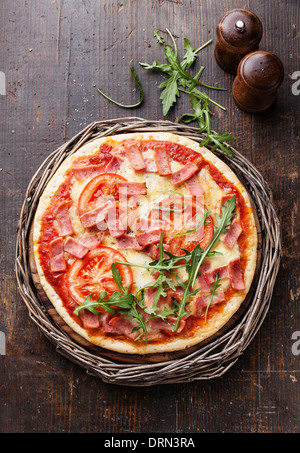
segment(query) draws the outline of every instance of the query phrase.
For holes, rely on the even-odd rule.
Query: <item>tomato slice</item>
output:
[[[126,179],[119,175],[110,173],[106,173],[97,176],[90,181],[85,187],[82,192],[79,198],[78,207],[78,212],[80,216],[90,211],[96,207],[102,197],[104,200],[105,198],[112,197],[117,200],[119,195],[117,183],[121,181],[126,181]]]
[[[111,266],[114,262],[120,274],[123,288],[131,287],[133,280],[133,275],[130,267],[116,263],[114,261],[126,261],[125,257],[120,253],[114,249],[106,246],[102,246],[91,251],[82,259],[76,259],[71,266],[66,277],[66,283],[70,294],[75,302],[79,305],[83,303],[85,299],[89,294],[93,294],[92,300],[97,300],[101,292],[107,292],[107,299],[116,291],[120,290],[114,280],[111,270]],[[100,308],[99,311],[105,311]]]

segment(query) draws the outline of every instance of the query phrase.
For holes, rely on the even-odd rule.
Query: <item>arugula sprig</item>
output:
[[[200,69],[194,77],[188,72],[195,62],[200,51],[210,44],[212,40],[208,41],[197,49],[192,46],[187,38],[184,39],[184,48],[185,52],[182,62],[179,61],[176,42],[171,32],[167,29],[167,31],[171,38],[173,47],[167,43],[164,47],[165,57],[169,64],[160,63],[155,59],[151,65],[145,62],[140,62],[140,65],[147,70],[152,69],[160,71],[166,76],[166,80],[162,82],[159,86],[162,91],[160,98],[162,102],[163,110],[163,115],[166,116],[170,109],[176,102],[181,93],[185,93],[189,95],[193,113],[185,113],[180,116],[180,121],[187,123],[194,121],[198,122],[200,128],[199,133],[206,133],[206,137],[200,144],[200,146],[212,145],[211,151],[213,152],[218,148],[227,155],[232,157],[234,154],[230,151],[230,147],[226,142],[234,139],[233,135],[213,132],[211,123],[212,113],[210,106],[211,104],[223,110],[227,109],[210,97],[202,88],[217,90],[227,90],[223,88],[207,85],[199,80],[205,68],[201,65]],[[159,41],[160,44],[164,44],[164,40]],[[197,89],[201,86],[202,90]]]
[[[214,233],[207,247],[203,250],[201,249],[199,244],[194,248],[189,265],[187,266],[188,280],[183,284],[184,292],[183,296],[179,305],[177,321],[174,330],[177,330],[181,319],[185,316],[185,307],[189,298],[193,295],[192,289],[197,278],[199,269],[203,263],[204,260],[219,240],[221,235],[227,232],[226,227],[230,225],[235,214],[234,211],[236,204],[235,196],[234,196],[222,206],[222,213],[220,217],[217,213],[216,216],[217,225],[214,225]]]
[[[163,233],[161,234],[160,241],[158,246],[159,250],[159,258],[149,263],[144,265],[127,262],[120,262],[118,263],[132,267],[140,267],[148,270],[153,274],[156,270],[160,274],[154,284],[149,287],[157,287],[157,292],[152,307],[143,308],[148,314],[157,315],[157,304],[160,296],[166,297],[166,286],[175,289],[174,281],[167,275],[171,272],[179,268],[185,267],[188,274],[187,282],[183,282],[177,274],[176,277],[177,282],[184,291],[183,296],[179,304],[176,306],[177,320],[173,330],[176,331],[182,318],[187,315],[185,308],[189,299],[197,293],[199,289],[193,290],[194,283],[198,275],[199,269],[207,257],[219,254],[219,252],[212,250],[219,240],[221,235],[227,232],[226,228],[230,225],[235,214],[236,200],[234,196],[222,206],[221,215],[215,214],[217,225],[214,225],[214,233],[207,247],[203,250],[197,245],[192,252],[183,249],[184,254],[180,256],[176,256],[163,248]],[[164,257],[166,254],[168,258]]]
[[[163,90],[160,99],[162,100],[163,110],[163,115],[166,116],[172,106],[176,102],[176,98],[180,95],[179,90],[187,88],[191,89],[198,85],[203,87],[220,90],[225,90],[222,88],[209,86],[199,80],[205,67],[202,67],[195,77],[192,77],[186,69],[189,68],[193,65],[199,52],[212,42],[211,40],[195,50],[191,45],[188,39],[185,38],[184,44],[185,53],[182,62],[179,61],[178,56],[176,42],[171,32],[167,28],[167,31],[171,38],[173,45],[173,47],[167,43],[164,47],[165,58],[170,64],[164,64],[154,60],[152,64],[149,64],[145,62],[140,62],[140,65],[145,69],[155,69],[164,73],[168,78],[160,84],[159,88]]]
[[[117,105],[121,107],[130,109],[131,108],[139,107],[142,103],[144,98],[144,94],[142,86],[139,78],[133,65],[131,60],[129,64],[129,66],[131,74],[135,81],[139,89],[139,100],[137,103],[129,105],[125,105],[114,100],[108,96],[99,89],[96,90],[104,97],[108,100]]]
[[[159,34],[158,30],[154,30],[154,37],[156,37],[158,43],[160,44],[164,44],[164,40]]]

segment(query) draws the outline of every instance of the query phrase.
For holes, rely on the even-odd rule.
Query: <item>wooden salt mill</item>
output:
[[[245,112],[254,113],[260,112],[269,108],[275,100],[278,88],[283,83],[284,71],[281,60],[277,56],[270,52],[264,51],[255,51],[245,56],[241,61],[238,67],[238,71],[232,87],[232,92],[233,98],[238,107]]]
[[[244,9],[234,9],[225,13],[218,22],[216,31],[217,35],[217,39],[215,47],[215,57],[220,67],[225,71],[232,74],[236,74],[238,66],[242,58],[247,54],[258,49],[259,43],[262,37],[263,31],[262,25],[260,19],[251,11]]]

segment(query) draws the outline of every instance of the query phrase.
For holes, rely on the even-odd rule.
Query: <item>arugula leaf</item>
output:
[[[129,64],[131,74],[135,81],[139,89],[140,96],[139,101],[135,104],[129,105],[125,105],[118,102],[112,99],[105,94],[99,89],[97,89],[98,92],[107,99],[117,105],[124,108],[134,108],[139,106],[143,103],[144,95],[141,83],[139,78],[133,65],[132,64],[132,59]]]
[[[79,311],[83,309],[87,309],[96,315],[99,315],[99,311],[96,310],[97,307],[103,308],[106,311],[111,314],[115,314],[118,312],[110,306],[119,306],[117,307],[128,309],[134,300],[134,296],[132,294],[128,294],[124,295],[120,292],[114,292],[108,299],[104,299],[107,297],[107,292],[102,292],[99,296],[97,300],[91,300],[93,294],[88,295],[83,303],[74,309],[74,314],[78,315]]]
[[[205,324],[207,321],[207,315],[209,307],[212,301],[215,294],[216,294],[217,290],[221,285],[220,283],[219,285],[220,278],[218,272],[215,277],[215,279],[212,283],[212,289],[210,290],[210,294],[206,309],[205,316]]]
[[[164,39],[159,35],[158,30],[154,30],[154,37],[158,38],[157,39],[157,42],[160,44],[164,44]]]
[[[206,146],[209,144],[213,143],[214,145],[211,149],[212,152],[219,148],[222,151],[227,155],[231,157],[234,157],[234,153],[230,150],[230,145],[227,145],[223,143],[226,141],[236,140],[235,139],[232,135],[228,134],[224,134],[216,133],[217,134],[208,133],[207,137],[199,144],[201,147]]]
[[[183,58],[183,62],[186,63],[186,66],[189,67],[195,62],[197,55],[197,54],[187,38],[184,38],[184,48],[186,52]]]
[[[178,73],[174,72],[168,79],[160,84],[159,88],[164,88],[161,94],[160,99],[162,100],[163,110],[163,115],[166,116],[168,112],[173,105],[176,101],[176,97],[180,96],[179,95],[179,92],[177,84],[178,77]]]

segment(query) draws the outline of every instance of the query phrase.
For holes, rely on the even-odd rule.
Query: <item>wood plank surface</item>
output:
[[[5,336],[5,354],[0,353],[0,432],[173,433],[250,432],[299,432],[299,402],[300,356],[293,346],[292,334],[300,332],[299,301],[299,216],[298,209],[299,187],[299,96],[292,94],[292,73],[300,71],[299,52],[300,9],[298,0],[210,0],[77,0],[38,0],[34,1],[2,0],[0,6],[0,69],[6,77],[6,94],[0,96],[1,161],[0,165],[1,207],[1,265],[0,330]],[[280,57],[285,69],[284,81],[272,109],[262,114],[252,115],[241,112],[232,101],[231,90],[234,77],[223,72],[215,62],[212,45],[201,52],[201,63],[206,67],[203,78],[206,82],[227,88],[228,92],[214,92],[214,98],[226,107],[228,111],[214,109],[213,128],[236,136],[234,146],[256,165],[272,188],[282,230],[283,257],[269,312],[261,328],[244,354],[224,376],[215,380],[141,388],[125,388],[103,383],[60,355],[30,319],[27,309],[18,293],[14,269],[14,256],[17,224],[27,185],[38,167],[51,152],[82,129],[92,121],[127,116],[163,119],[159,86],[163,78],[158,73],[144,71],[139,65],[140,61],[163,60],[163,51],[153,36],[153,30],[158,29],[167,41],[166,26],[176,37],[179,54],[183,49],[183,38],[188,38],[196,48],[209,39],[216,40],[215,27],[223,12],[235,7],[245,7],[256,13],[263,23],[264,34],[259,48],[272,51]],[[132,58],[145,92],[145,101],[139,109],[124,110],[109,102],[97,93],[97,87],[123,103],[137,102],[138,94],[130,75],[129,62]],[[182,97],[166,117],[173,121],[190,109],[188,97]]]

